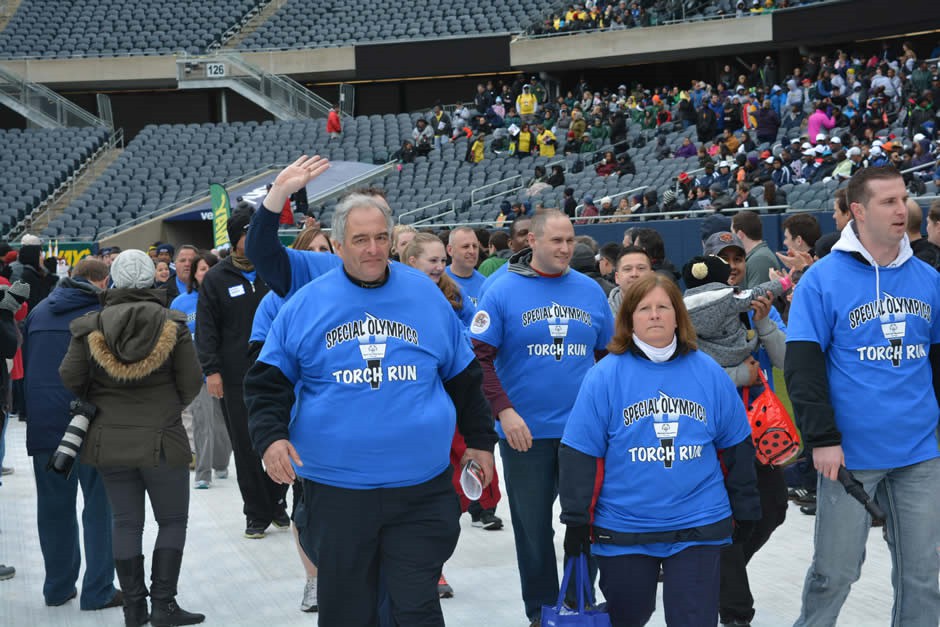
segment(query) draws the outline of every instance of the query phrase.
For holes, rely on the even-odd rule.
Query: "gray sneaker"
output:
[[[317,587],[317,577],[308,577],[304,589],[301,610],[304,612],[318,612]]]
[[[0,580],[5,580],[10,579],[14,577],[16,572],[14,567],[0,564]]]

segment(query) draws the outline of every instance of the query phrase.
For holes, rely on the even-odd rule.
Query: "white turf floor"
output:
[[[243,539],[244,520],[232,462],[230,479],[214,481],[210,490],[192,490],[188,537],[178,600],[184,608],[206,614],[206,625],[245,626],[316,625],[316,615],[298,611],[305,580],[289,530],[271,530],[263,540]],[[25,450],[25,424],[15,420],[7,428],[5,466],[15,468],[15,474],[4,477],[0,493],[0,563],[16,566],[16,578],[0,582],[0,626],[123,626],[121,609],[80,612],[77,598],[56,609],[44,606],[42,591],[44,573],[36,529],[35,487],[31,461]],[[446,624],[455,627],[527,627],[522,607],[508,505],[502,502],[497,511],[507,525],[500,531],[485,531],[471,526],[468,514],[462,518],[462,532],[454,557],[445,565],[445,575],[455,590],[454,598],[442,600]],[[755,627],[785,627],[797,618],[803,580],[812,552],[813,520],[791,503],[787,520],[749,564],[751,587],[756,600]],[[890,560],[880,529],[873,529],[869,538],[866,564],[841,613],[840,625],[855,627],[889,626],[891,605]],[[156,528],[149,511],[144,541],[145,555],[153,545]],[[563,525],[556,525],[556,548],[559,559],[562,553]],[[650,625],[664,626],[660,599]]]

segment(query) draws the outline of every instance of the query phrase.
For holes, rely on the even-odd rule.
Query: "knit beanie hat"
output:
[[[131,249],[120,253],[112,263],[110,269],[111,277],[115,288],[150,288],[154,286],[155,266],[148,254],[140,250]]]
[[[726,284],[730,276],[730,266],[722,258],[715,256],[695,256],[684,267],[682,273],[687,289],[690,289],[714,282]]]

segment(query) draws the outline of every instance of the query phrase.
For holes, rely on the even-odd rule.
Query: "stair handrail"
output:
[[[41,84],[30,82],[23,77],[0,67],[0,83],[8,83],[19,89],[20,99],[23,104],[30,104],[35,98],[26,97],[26,94],[35,95],[56,105],[56,122],[62,126],[69,127],[82,127],[86,126],[111,128],[106,122]],[[69,124],[69,117],[73,118],[78,124]],[[46,111],[40,111],[46,116],[52,118]]]

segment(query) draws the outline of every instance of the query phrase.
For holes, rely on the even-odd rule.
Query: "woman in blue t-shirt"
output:
[[[678,288],[671,279],[654,273],[631,284],[624,295],[608,355],[587,372],[565,428],[560,455],[559,491],[566,532],[564,544],[566,557],[591,552],[596,559],[612,625],[644,625],[654,612],[659,571],[664,575],[663,601],[667,625],[714,625],[718,616],[721,546],[746,540],[760,514],[749,423],[733,383],[713,359],[697,350],[695,332]]]
[[[228,466],[232,451],[219,400],[210,396],[204,381],[200,392],[184,413],[190,413],[192,420],[192,433],[195,452],[195,467],[194,488],[199,489],[207,489],[211,485],[213,468],[217,478],[222,479],[228,476]],[[218,258],[210,252],[201,252],[193,261],[193,269],[185,292],[177,296],[170,304],[170,308],[183,312],[187,317],[187,322],[190,332],[195,337],[198,290],[203,278],[210,268],[218,262]]]
[[[459,286],[445,271],[447,260],[446,250],[441,240],[435,235],[427,233],[418,233],[407,245],[401,253],[401,258],[404,263],[423,272],[436,283],[450,303],[465,327],[469,329],[476,311],[472,303],[461,291]],[[497,480],[494,469],[494,479],[484,492],[478,502],[480,507],[473,510],[474,523],[492,530],[502,528],[502,520],[495,515],[495,509],[500,497]],[[459,481],[461,470],[460,461],[466,448],[466,444],[459,431],[455,430],[450,457],[455,470],[453,480],[458,495],[460,499],[462,512],[467,511],[472,504],[463,493]],[[443,598],[453,597],[453,590],[441,573],[438,587],[439,595]]]

